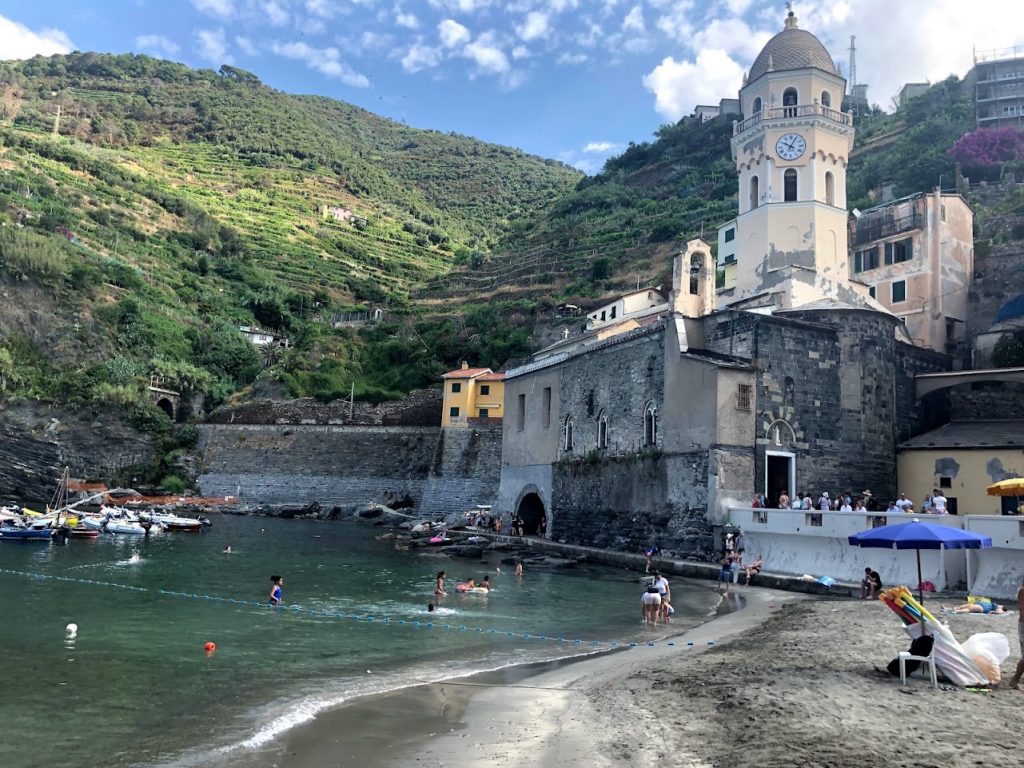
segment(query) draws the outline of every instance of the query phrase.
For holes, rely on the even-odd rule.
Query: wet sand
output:
[[[698,627],[675,641],[675,646],[638,647],[541,669],[523,668],[415,688],[370,698],[325,714],[287,736],[270,765],[297,768],[360,766],[368,768],[417,768],[665,766],[729,768],[891,768],[1020,764],[1024,750],[1024,693],[1001,688],[986,693],[933,689],[924,678],[912,680],[905,693],[898,681],[875,671],[910,645],[896,617],[878,601],[810,600],[788,593],[746,588],[747,607]],[[946,616],[961,642],[975,632],[996,631],[1008,636],[1012,654],[1003,666],[1004,682],[1011,675],[1018,657],[1017,616]]]

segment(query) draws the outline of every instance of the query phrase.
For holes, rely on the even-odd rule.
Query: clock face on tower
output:
[[[789,161],[794,160],[802,156],[806,148],[806,144],[805,140],[800,134],[794,133],[787,133],[780,137],[776,144],[776,152],[781,159]]]

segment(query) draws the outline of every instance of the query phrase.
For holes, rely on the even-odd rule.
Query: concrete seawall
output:
[[[389,506],[415,506],[418,514],[434,517],[461,513],[474,504],[491,504],[497,491],[500,470],[501,426],[485,426],[473,429],[441,431],[440,427],[210,424],[201,426],[198,451],[203,457],[198,482],[204,496],[240,495],[243,504],[307,504],[316,502],[326,507],[364,505],[373,501]]]

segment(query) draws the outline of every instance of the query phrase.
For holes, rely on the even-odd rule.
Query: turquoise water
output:
[[[354,524],[213,515],[214,527],[204,534],[166,534],[149,539],[104,537],[66,545],[0,543],[0,569],[126,585],[142,591],[0,573],[0,637],[4,682],[0,704],[0,765],[7,767],[198,765],[214,763],[226,753],[257,748],[323,710],[364,694],[506,666],[591,651],[591,640],[625,642],[654,636],[640,625],[638,573],[592,567],[550,571],[528,569],[520,581],[507,566],[497,575],[498,555],[484,565],[398,550],[389,542],[375,540],[384,529]],[[488,596],[450,595],[428,616],[435,572],[446,569],[450,587],[466,576],[490,575],[496,589]],[[711,591],[678,584],[673,588],[678,630],[705,618],[717,599]],[[271,574],[284,576],[284,608],[266,607]],[[522,638],[523,633],[584,640],[579,644]],[[258,607],[208,600],[205,594],[256,602]],[[197,599],[158,594],[160,589],[199,595]],[[80,627],[76,638],[66,638],[65,626],[72,621]],[[208,640],[218,646],[212,655],[203,650]],[[221,553],[228,543],[235,553]]]

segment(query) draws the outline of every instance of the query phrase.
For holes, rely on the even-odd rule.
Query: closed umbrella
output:
[[[992,547],[992,538],[974,532],[932,523],[923,523],[916,518],[911,521],[895,523],[861,532],[848,537],[849,543],[854,546],[897,549],[915,549],[917,554],[918,592],[919,601],[923,602],[920,554],[920,549],[976,549]]]

